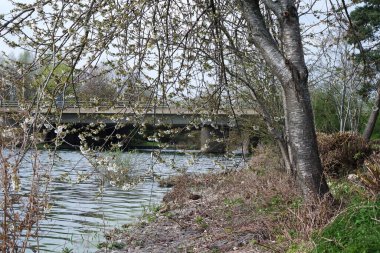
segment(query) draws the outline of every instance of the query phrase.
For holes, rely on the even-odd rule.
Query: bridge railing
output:
[[[133,109],[146,110],[153,111],[162,109],[172,111],[172,113],[179,113],[178,109],[184,111],[184,110],[194,114],[194,111],[186,107],[180,108],[176,106],[164,105],[153,105],[142,103],[138,104],[136,108],[136,103],[131,103],[131,101],[126,101],[122,100],[118,101],[108,101],[110,102],[102,101],[76,101],[72,100],[60,101],[58,100],[53,103],[52,101],[44,101],[38,109],[44,109],[55,108],[63,110],[75,108],[91,109],[95,109],[95,111],[103,111],[109,109],[121,108],[130,109],[135,108]],[[15,101],[0,100],[0,109],[7,111],[24,110],[27,108],[33,107],[30,101],[25,101],[21,102]],[[254,110],[250,108],[239,108],[246,114],[257,114]],[[224,110],[220,108],[219,114],[228,112],[228,109]]]
[[[0,99],[0,106],[3,107],[20,107],[20,104],[16,101],[1,101]]]
[[[92,108],[96,107],[109,108],[111,107],[116,108],[123,108],[135,106],[135,104],[133,104],[129,101],[121,101],[123,100],[117,101],[108,102],[102,101],[73,101],[70,100],[66,101],[55,101],[54,107],[61,108]],[[31,105],[30,101],[21,102],[15,101],[8,101],[0,100],[0,107],[7,108],[23,108],[27,107]],[[155,105],[157,106],[141,103],[139,105],[140,108],[154,108],[152,107],[161,108],[167,108],[170,106],[164,105]],[[45,101],[45,106],[51,105],[51,101]]]

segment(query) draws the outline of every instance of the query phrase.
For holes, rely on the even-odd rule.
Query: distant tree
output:
[[[318,130],[326,132],[345,131],[359,131],[362,124],[362,117],[367,106],[360,92],[365,79],[362,75],[363,65],[358,62],[353,60],[352,53],[354,48],[345,42],[342,36],[346,31],[341,28],[334,29],[330,28],[330,31],[324,38],[320,39],[321,43],[319,43],[321,52],[318,56],[319,61],[314,64],[311,79],[314,84],[312,91],[315,113],[316,125]]]
[[[97,99],[101,101],[112,101],[116,100],[117,96],[117,91],[115,86],[112,82],[112,78],[108,70],[97,67],[92,69],[86,73],[82,74],[79,81],[80,85],[78,87],[78,99],[81,100],[87,101],[91,99]]]
[[[312,91],[312,97],[313,107],[315,115],[315,126],[317,131],[325,133],[333,133],[339,131],[339,120],[337,116],[338,114],[334,100],[330,91],[329,90],[325,90],[321,88],[317,88]]]
[[[31,99],[35,92],[32,86],[34,80],[35,74],[35,68],[34,57],[28,51],[24,51],[16,58],[11,55],[6,58],[2,58],[0,64],[2,83],[2,90],[5,92],[2,95],[3,99],[7,99],[22,102]]]
[[[144,105],[148,105],[152,103],[152,101],[155,97],[154,87],[153,87],[148,83],[137,73],[129,73],[125,74],[121,73],[117,70],[115,70],[111,79],[113,83],[117,84],[117,94],[118,99],[128,104],[129,107],[139,107]],[[162,104],[165,104],[162,100]]]
[[[77,88],[74,83],[75,82],[71,77],[71,73],[72,69],[69,65],[64,63],[61,63],[57,65],[41,65],[37,72],[33,85],[36,90],[41,94],[43,94],[43,98],[46,102],[50,103],[54,103],[59,102],[62,107],[65,100],[76,97],[76,90]]]
[[[380,80],[379,76],[380,70],[380,38],[379,34],[380,28],[380,0],[364,0],[359,2],[358,6],[347,16],[349,17],[350,29],[347,38],[349,42],[357,46],[359,51],[355,56],[357,61],[359,61],[363,63],[365,67],[363,73],[367,80],[363,85],[362,91],[363,95],[370,96],[374,93],[375,102],[374,103],[373,108],[367,122],[363,135],[365,140],[369,141],[374,130],[379,113],[380,105]],[[345,5],[345,9],[348,15],[347,7]]]

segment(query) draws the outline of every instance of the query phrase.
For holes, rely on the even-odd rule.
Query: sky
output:
[[[21,49],[11,48],[9,47],[4,43],[2,38],[0,38],[0,51],[3,51],[7,53],[8,54],[12,54],[17,55],[21,53],[22,51]],[[10,1],[8,0],[0,0],[0,14],[9,14],[9,13],[13,7]],[[30,3],[34,1],[32,0],[18,0],[18,2],[23,3]]]
[[[22,54],[22,49],[11,48],[6,45],[3,41],[1,37],[0,40],[0,51],[4,51],[7,55],[13,55],[17,57],[21,52]],[[0,0],[0,14],[8,14],[12,8],[12,4],[11,4],[10,0]],[[301,17],[301,22],[308,24],[314,23],[317,22],[316,18],[312,15],[305,15]],[[326,10],[326,1],[320,1],[318,0],[316,4],[313,7],[314,10]],[[17,0],[18,2],[23,3],[31,3],[35,1],[36,0]],[[313,28],[315,31],[323,29],[324,28],[320,25],[317,26]],[[303,0],[303,3],[305,4],[309,3],[310,4],[315,0]],[[312,49],[310,50],[314,50],[316,49]]]
[[[0,14],[8,14],[12,8],[12,5],[10,1],[8,0],[0,0]],[[317,0],[317,2],[313,7],[313,9],[319,10],[324,9],[326,9],[325,1],[321,1]],[[301,22],[308,23],[312,23],[316,21],[311,15],[306,15],[302,17],[301,18]],[[35,1],[33,0],[16,0],[17,2],[22,3],[31,3]],[[309,1],[311,3],[316,0],[303,0],[303,1],[306,5]],[[0,38],[0,44],[2,50],[4,48],[4,44]]]

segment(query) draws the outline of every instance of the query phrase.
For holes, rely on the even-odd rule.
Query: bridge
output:
[[[0,113],[4,115],[10,113],[22,113],[27,111],[27,108],[31,108],[31,114],[39,113],[44,114],[59,115],[61,123],[89,123],[93,122],[114,123],[133,123],[135,118],[144,118],[144,123],[150,123],[154,120],[164,124],[170,124],[174,126],[183,126],[192,123],[195,119],[199,119],[201,125],[205,125],[213,124],[221,126],[234,126],[236,119],[230,117],[232,113],[222,109],[214,112],[209,112],[205,110],[192,110],[188,108],[184,108],[171,106],[164,106],[140,105],[135,108],[131,108],[127,101],[118,101],[114,103],[93,103],[85,101],[70,101],[60,105],[48,106],[50,105],[43,105],[36,109],[33,108],[30,103],[20,103],[12,101],[2,101],[0,104]],[[249,108],[241,108],[234,111],[236,117],[246,117],[257,116],[257,112]],[[213,119],[210,118],[212,115]]]
[[[209,112],[205,110],[200,110],[170,106],[162,106],[140,105],[133,108],[128,104],[128,101],[107,102],[71,101],[67,101],[64,103],[57,102],[52,105],[46,103],[38,108],[34,107],[29,103],[20,103],[13,101],[2,101],[0,104],[0,124],[4,124],[6,118],[13,114],[23,114],[28,112],[33,115],[41,114],[47,117],[51,123],[56,123],[87,124],[94,123],[115,124],[119,123],[137,125],[145,124],[146,125],[169,125],[173,127],[182,127],[190,125],[195,125],[201,127],[201,146],[204,147],[210,146],[211,139],[219,135],[214,128],[224,128],[233,129],[237,124],[239,120],[256,117],[258,113],[254,110],[249,108],[241,108],[234,111],[234,117],[231,117],[231,113],[226,110],[220,110],[213,112]]]

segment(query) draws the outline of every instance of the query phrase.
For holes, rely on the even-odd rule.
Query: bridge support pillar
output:
[[[3,127],[10,127],[14,125],[16,123],[14,119],[10,117],[7,117],[7,115],[3,114],[4,115],[0,115],[0,126]]]
[[[5,116],[4,115],[0,115],[0,127],[4,127],[5,125]]]
[[[201,143],[201,151],[205,153],[221,153],[225,152],[225,146],[223,132],[220,130],[207,125],[204,125],[201,129],[201,135],[200,133]]]
[[[249,132],[239,129],[230,129],[229,134],[229,136],[227,144],[227,151],[230,152],[237,154],[248,154],[251,152],[251,148],[252,144],[254,144],[251,137]]]

